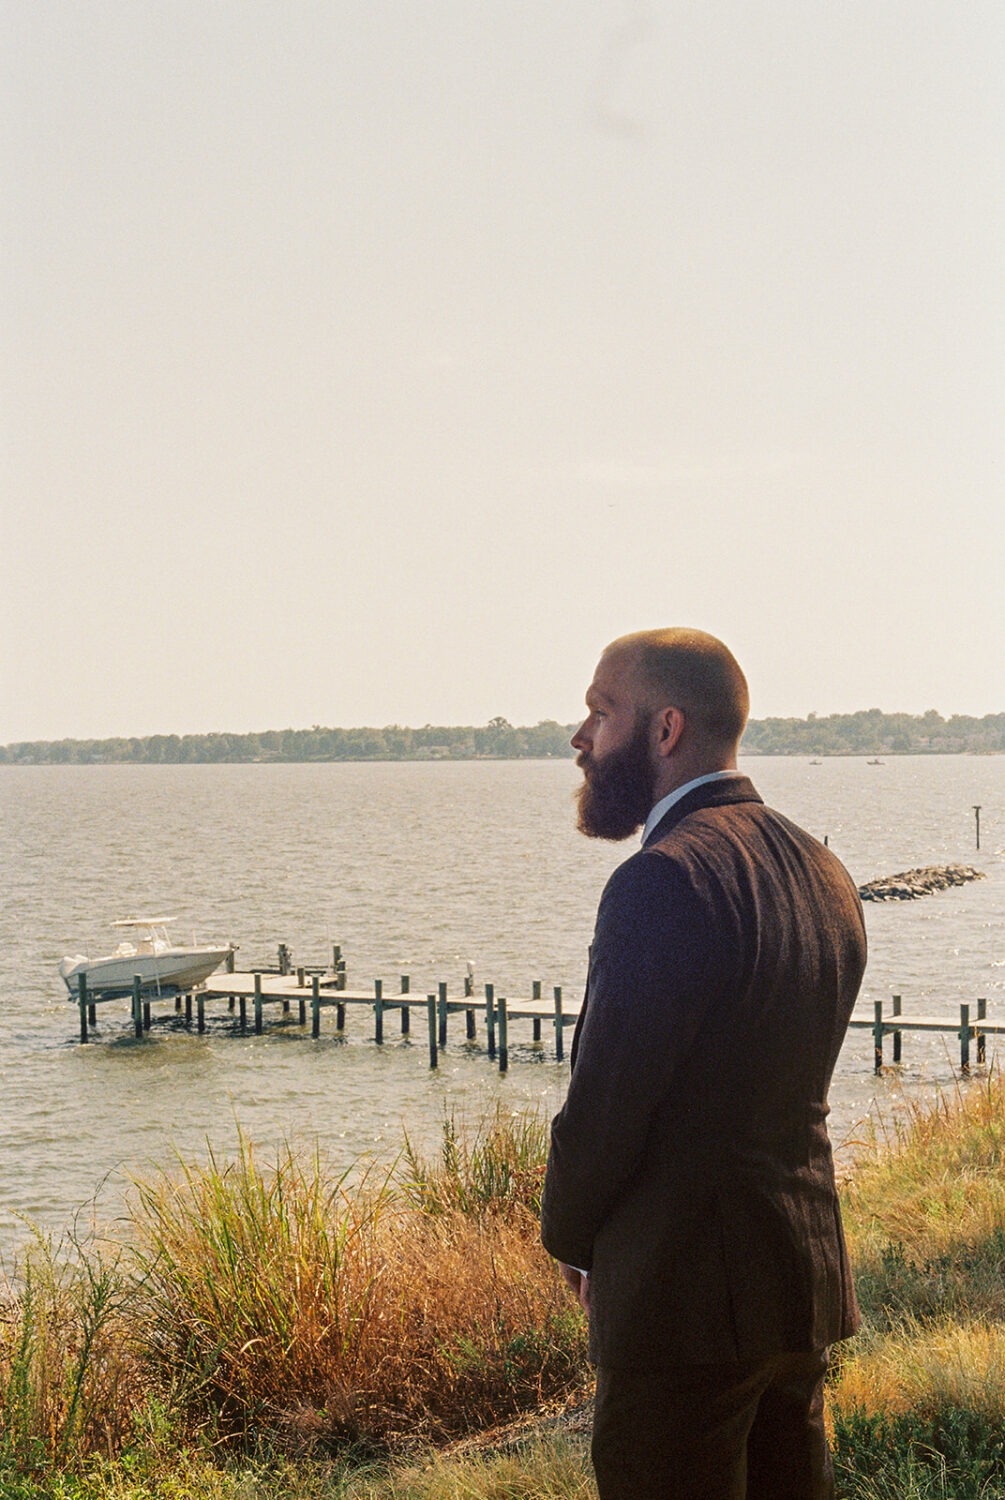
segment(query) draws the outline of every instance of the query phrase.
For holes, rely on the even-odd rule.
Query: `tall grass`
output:
[[[916,1111],[908,1127],[860,1162],[844,1194],[844,1211],[865,1325],[862,1334],[842,1351],[828,1397],[838,1463],[847,1495],[855,1500],[886,1500],[886,1496],[949,1497],[966,1500],[1005,1495],[1005,1086],[993,1077]]]
[[[118,1250],[38,1239],[0,1312],[0,1494],[4,1500],[280,1500],[498,1500],[526,1496],[581,1500],[594,1494],[581,1443],[531,1439],[519,1452],[431,1454],[428,1445],[496,1425],[549,1399],[585,1390],[585,1323],[540,1245],[537,1219],[548,1134],[539,1120],[497,1114],[472,1132],[445,1120],[440,1151],[427,1160],[408,1143],[393,1168],[353,1179],[330,1172],[322,1158],[284,1147],[264,1162],[244,1139],[230,1159],[181,1164],[138,1185],[125,1243]],[[1005,1088],[993,1079],[915,1116],[912,1127],[861,1160],[844,1193],[844,1208],[865,1322],[861,1335],[838,1350],[827,1397],[841,1497],[850,1500],[985,1500],[1005,1494]]]
[[[538,1218],[549,1143],[548,1125],[535,1113],[508,1114],[499,1107],[472,1131],[459,1128],[454,1114],[443,1119],[440,1159],[431,1163],[416,1152],[407,1134],[398,1178],[410,1202],[432,1216],[454,1211],[471,1216],[487,1213],[504,1214],[520,1208]]]
[[[0,1308],[0,1470],[56,1467],[83,1451],[117,1451],[132,1428],[132,1415],[145,1398],[145,1383],[135,1346],[135,1329],[130,1318],[131,1286],[120,1257],[81,1244],[72,1237],[55,1247],[51,1239],[37,1233]]]

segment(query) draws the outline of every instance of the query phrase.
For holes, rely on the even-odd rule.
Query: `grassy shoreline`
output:
[[[498,1114],[470,1135],[446,1122],[440,1160],[424,1161],[407,1146],[392,1170],[352,1183],[329,1173],[322,1158],[285,1149],[263,1165],[245,1139],[228,1162],[185,1163],[137,1186],[126,1234],[118,1244],[35,1241],[0,1312],[0,1495],[5,1500],[280,1500],[439,1500],[443,1498],[585,1500],[594,1495],[584,1430],[536,1415],[583,1403],[590,1391],[583,1321],[538,1242],[537,1214],[547,1134],[541,1120]],[[896,1139],[862,1155],[842,1194],[865,1327],[837,1353],[827,1398],[841,1496],[851,1500],[985,1500],[1005,1493],[1005,1085],[989,1077],[921,1111]]]

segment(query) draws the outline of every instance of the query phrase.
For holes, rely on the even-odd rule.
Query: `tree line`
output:
[[[482,726],[381,727],[286,729],[251,733],[161,734],[143,737],[22,742],[0,747],[0,764],[151,764],[503,759],[572,757],[569,739],[576,726],[545,720],[533,726],[514,726],[501,716]],[[750,720],[741,752],[756,755],[874,755],[924,753],[992,753],[1005,751],[1005,713],[974,717],[956,714],[946,719],[933,709],[921,715],[891,714],[874,708],[850,714]]]

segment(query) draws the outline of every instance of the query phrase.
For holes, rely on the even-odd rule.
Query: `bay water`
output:
[[[555,1062],[549,1026],[542,1046],[532,1046],[529,1021],[512,1024],[510,1073],[502,1079],[486,1056],[484,1033],[468,1045],[458,1016],[437,1073],[430,1073],[421,1016],[409,1041],[389,1015],[383,1049],[374,1044],[371,1014],[352,1007],[343,1038],[327,1009],[318,1041],[290,1022],[242,1035],[223,1001],[209,1005],[206,1035],[187,1029],[169,1004],[157,1006],[151,1035],[134,1040],[127,1000],[100,1005],[96,1041],[84,1047],[57,966],[64,953],[109,953],[118,939],[108,924],[128,915],[178,915],[178,937],[239,943],[238,968],[275,963],[278,942],[290,944],[297,963],[326,963],[336,941],[346,956],[350,988],[367,987],[379,976],[392,991],[404,972],[423,995],[443,979],[457,995],[470,960],[479,992],[487,980],[507,996],[527,996],[535,978],[579,999],[598,896],[609,872],[637,846],[588,842],[574,831],[573,795],[581,777],[572,761],[448,762],[0,768],[0,945],[7,973],[0,1010],[0,1258],[7,1265],[31,1231],[115,1223],[134,1177],[211,1150],[225,1160],[241,1130],[266,1156],[281,1141],[321,1151],[338,1170],[370,1157],[390,1161],[407,1134],[423,1148],[434,1147],[445,1113],[475,1122],[496,1104],[554,1112],[568,1083],[568,1064]],[[991,1019],[1005,1020],[1005,756],[895,757],[878,766],[861,759],[750,758],[743,764],[766,800],[830,843],[859,883],[922,864],[974,863],[988,878],[913,902],[866,905],[871,957],[858,1013],[871,1016],[873,1000],[901,993],[905,1010],[958,1017],[959,1002],[987,997]],[[832,1088],[831,1138],[847,1154],[874,1128],[889,1130],[906,1101],[981,1082],[958,1080],[959,1047],[952,1035],[905,1033],[902,1068],[876,1079],[869,1031],[850,1031]],[[975,851],[974,805],[981,805],[981,851]]]

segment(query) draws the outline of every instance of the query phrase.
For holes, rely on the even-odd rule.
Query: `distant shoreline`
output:
[[[569,759],[574,756],[569,740],[577,725],[544,720],[533,726],[514,726],[499,716],[483,726],[398,726],[341,728],[320,726],[242,733],[217,733],[20,742],[0,746],[0,765],[185,764],[230,763],[248,764]],[[932,709],[922,715],[892,714],[873,709],[848,714],[750,720],[740,751],[749,756],[805,756],[812,759],[954,754],[1005,754],[1005,712],[978,717],[954,715],[946,719]]]

